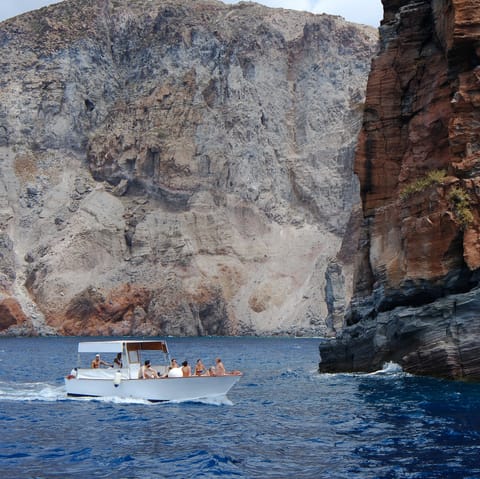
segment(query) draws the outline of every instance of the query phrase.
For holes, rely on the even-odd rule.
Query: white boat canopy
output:
[[[78,353],[122,353],[124,345],[126,345],[128,351],[139,350],[153,351],[156,350],[168,353],[168,349],[165,342],[157,340],[128,340],[124,341],[102,341],[80,342],[78,346]]]

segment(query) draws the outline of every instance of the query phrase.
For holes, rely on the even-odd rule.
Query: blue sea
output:
[[[1,479],[44,478],[289,478],[480,478],[480,385],[416,377],[407,374],[392,363],[373,374],[318,374],[317,369],[319,339],[271,338],[170,338],[168,342],[173,357],[193,363],[200,356],[208,367],[219,355],[228,369],[241,369],[245,375],[226,397],[213,402],[157,403],[131,401],[67,398],[62,379],[76,363],[78,338],[2,338],[0,342],[0,475]]]

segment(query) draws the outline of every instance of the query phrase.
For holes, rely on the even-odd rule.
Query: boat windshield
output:
[[[140,358],[139,351],[137,350],[131,350],[127,349],[128,355],[128,360],[130,364],[134,363],[138,363],[140,362]]]
[[[139,366],[144,360],[149,359],[154,364],[166,364],[168,357],[168,349],[165,341],[153,340],[135,340],[131,341],[109,341],[103,342],[99,341],[85,342],[79,343],[78,353],[83,353],[100,354],[104,366],[113,365],[115,355],[119,353],[123,353],[123,367],[128,367],[128,364]],[[79,354],[79,366],[81,365],[80,356]]]
[[[154,342],[148,341],[143,342],[126,342],[126,348],[128,356],[128,360],[130,364],[140,363],[147,359],[151,360],[153,364],[158,362],[165,363],[165,355],[168,355],[168,350],[165,342],[159,341]],[[159,356],[162,356],[161,362]]]

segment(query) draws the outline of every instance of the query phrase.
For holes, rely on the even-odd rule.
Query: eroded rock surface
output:
[[[480,379],[479,332],[477,307],[479,291],[480,243],[480,175],[480,10],[475,0],[399,1],[384,0],[385,16],[380,29],[382,50],[373,63],[368,85],[364,121],[354,166],[360,178],[364,220],[355,272],[354,294],[342,334],[321,349],[321,370],[326,371],[379,369],[385,361],[396,360],[409,372],[447,377]]]
[[[12,304],[0,327],[3,333],[116,334],[322,334],[326,329],[325,275],[328,259],[337,256],[353,204],[358,203],[358,186],[352,166],[357,136],[360,129],[367,75],[378,40],[376,29],[347,23],[338,17],[272,9],[249,3],[230,6],[211,0],[70,0],[3,22],[1,28],[0,151],[1,301],[16,300],[20,310],[16,317]]]

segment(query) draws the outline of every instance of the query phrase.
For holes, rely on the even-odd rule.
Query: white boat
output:
[[[86,397],[112,397],[142,399],[150,401],[182,401],[206,399],[225,396],[240,378],[242,374],[238,372],[217,376],[207,375],[183,377],[168,377],[169,367],[169,355],[166,342],[157,340],[117,340],[113,341],[102,341],[80,342],[78,346],[79,362],[83,353],[88,353],[91,360],[93,355],[101,354],[105,357],[122,353],[122,367],[93,368],[89,367],[76,367],[65,379],[66,392],[68,396]],[[139,379],[139,371],[144,361],[160,355],[163,363],[156,363],[152,360],[152,367],[159,373],[159,377],[155,379]]]

